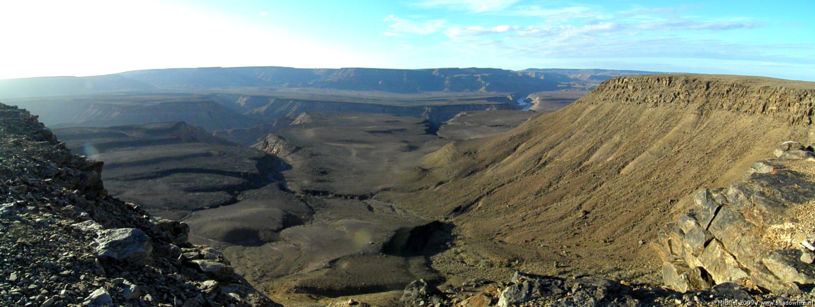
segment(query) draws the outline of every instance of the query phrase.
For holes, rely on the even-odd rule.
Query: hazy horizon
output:
[[[679,4],[667,1],[635,1],[631,2],[571,1],[546,2],[522,0],[435,0],[383,2],[345,1],[341,3],[314,1],[270,3],[254,0],[228,2],[179,0],[175,1],[115,1],[83,0],[68,2],[42,0],[0,3],[0,26],[8,30],[3,39],[6,48],[0,51],[0,79],[58,76],[96,76],[135,70],[212,67],[278,66],[301,68],[368,68],[417,69],[451,67],[472,67],[517,70],[532,68],[597,69],[748,75],[815,81],[815,22],[807,15],[815,10],[815,3],[807,1],[788,2],[784,7],[763,2],[723,1],[713,3],[690,1]]]

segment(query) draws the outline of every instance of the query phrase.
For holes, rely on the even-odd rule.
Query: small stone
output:
[[[768,163],[764,161],[761,161],[754,163],[751,168],[751,172],[755,173],[764,174],[770,173],[774,171],[775,169],[773,166]]]
[[[804,263],[807,264],[812,264],[815,259],[815,253],[812,252],[807,250],[802,250],[802,252],[801,256],[799,260]]]
[[[112,298],[105,288],[101,287],[94,291],[86,298],[84,303],[90,306],[112,306],[113,304]]]
[[[140,297],[142,293],[142,288],[126,280],[125,279],[122,283],[122,294],[126,300],[130,300],[139,298]]]
[[[217,289],[218,286],[218,282],[214,280],[209,280],[202,282],[200,288],[201,288],[203,292],[208,294]]]
[[[50,297],[52,298],[49,298],[42,303],[41,307],[49,307],[53,306],[56,300],[54,297]]]
[[[96,222],[92,220],[89,220],[85,221],[72,224],[71,227],[78,230],[85,232],[89,232],[94,233],[102,229],[102,226]]]
[[[223,264],[218,262],[207,260],[193,260],[192,263],[196,264],[199,270],[205,273],[210,276],[219,280],[227,280],[232,277],[234,272],[232,267]]]

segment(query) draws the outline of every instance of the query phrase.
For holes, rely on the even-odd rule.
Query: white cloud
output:
[[[597,12],[592,12],[590,8],[581,6],[567,7],[563,8],[551,9],[542,8],[539,6],[523,6],[514,11],[513,14],[523,16],[540,17],[548,19],[561,20],[566,20],[580,18],[599,17],[602,15]]]
[[[646,30],[703,30],[718,31],[740,29],[749,29],[762,26],[761,24],[752,22],[713,22],[703,21],[681,20],[662,20],[658,21],[638,24],[633,26],[634,28]]]
[[[390,23],[390,27],[394,30],[398,32],[416,34],[422,34],[422,35],[435,33],[447,24],[445,20],[438,19],[423,21],[416,21],[398,17],[394,15],[390,15],[383,19],[383,21]]]
[[[506,25],[498,25],[500,26],[495,26],[491,28],[492,31],[498,33],[505,32],[510,29],[510,26]]]
[[[443,7],[456,10],[464,10],[479,13],[491,11],[499,11],[508,8],[520,0],[424,0],[419,3],[419,5],[427,7]]]

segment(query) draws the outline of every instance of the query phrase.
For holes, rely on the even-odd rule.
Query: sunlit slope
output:
[[[413,206],[431,215],[448,216],[454,221],[463,242],[487,258],[516,260],[520,268],[552,274],[579,273],[647,272],[656,271],[656,255],[646,244],[654,238],[661,225],[672,220],[677,200],[704,186],[723,186],[739,178],[754,161],[771,155],[773,146],[784,140],[811,141],[811,116],[815,98],[815,84],[762,78],[696,75],[662,75],[616,78],[605,82],[588,95],[562,110],[536,117],[508,133],[491,138],[452,143],[425,157],[424,164],[417,172],[416,194],[395,192],[380,195],[407,206]]]

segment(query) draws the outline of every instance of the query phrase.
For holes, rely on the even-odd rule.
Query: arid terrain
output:
[[[105,162],[101,177],[111,196],[134,203],[151,214],[187,223],[190,243],[216,247],[243,278],[272,299],[287,306],[322,306],[351,299],[381,306],[409,305],[430,299],[441,305],[484,306],[517,302],[564,303],[588,294],[598,304],[667,304],[714,295],[722,297],[769,295],[765,285],[791,290],[790,279],[805,285],[815,281],[815,275],[793,279],[777,276],[787,268],[771,250],[758,256],[734,251],[730,242],[748,242],[716,232],[709,234],[737,261],[761,256],[760,266],[745,262],[735,268],[754,268],[743,276],[716,270],[720,265],[673,248],[680,241],[692,245],[689,225],[678,228],[679,238],[666,234],[672,224],[698,206],[698,190],[723,188],[742,180],[760,187],[765,199],[779,196],[788,182],[806,190],[806,181],[787,181],[787,169],[806,174],[808,168],[791,162],[771,162],[778,177],[750,177],[757,161],[770,159],[779,144],[791,140],[806,144],[815,141],[811,118],[815,87],[812,83],[753,77],[676,74],[630,76],[624,71],[564,70],[505,71],[501,70],[303,70],[276,68],[135,71],[84,82],[101,82],[94,91],[56,87],[50,97],[33,97],[20,90],[9,101],[51,112],[40,117],[72,152]],[[788,159],[806,160],[812,149],[787,147]],[[766,217],[759,223],[746,211],[740,211],[752,224],[778,228]],[[541,294],[514,295],[511,289],[532,286]],[[424,293],[438,287],[442,292],[406,299],[412,289]],[[721,288],[698,287],[697,274],[711,286],[731,281]],[[678,277],[665,277],[665,262]],[[32,80],[32,85],[66,80]],[[677,291],[704,291],[688,296]]]

